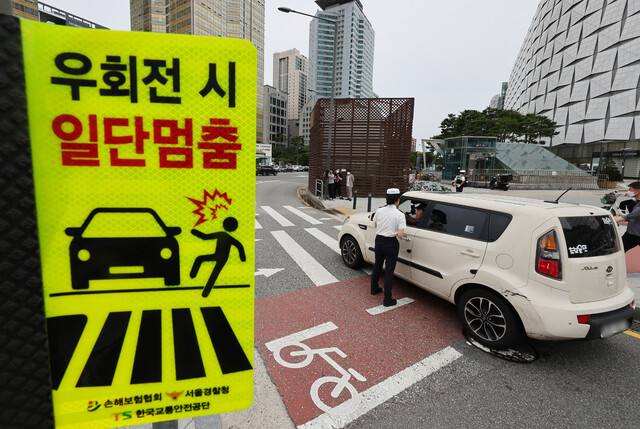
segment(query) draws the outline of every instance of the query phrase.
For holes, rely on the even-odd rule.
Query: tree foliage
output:
[[[309,147],[304,145],[304,140],[302,136],[297,136],[290,139],[289,143],[277,144],[273,145],[272,161],[275,163],[283,162],[287,164],[304,165],[309,165]],[[276,136],[276,141],[280,141],[284,142],[285,138],[282,135],[282,140],[278,140],[278,136]]]
[[[441,123],[441,135],[437,138],[445,138],[461,136],[495,136],[499,142],[511,141],[512,142],[537,143],[544,137],[548,138],[558,134],[555,130],[556,123],[545,116],[530,113],[525,115],[512,110],[497,110],[490,107],[481,112],[474,110],[464,110],[459,115],[449,114]]]

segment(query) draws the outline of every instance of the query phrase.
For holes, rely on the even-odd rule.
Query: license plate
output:
[[[607,338],[622,332],[630,328],[630,320],[622,320],[614,322],[610,323],[603,326],[601,330],[601,338]]]

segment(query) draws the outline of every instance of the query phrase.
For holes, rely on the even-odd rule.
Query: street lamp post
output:
[[[335,85],[336,73],[337,51],[337,38],[338,28],[337,21],[324,18],[304,13],[285,7],[279,7],[278,10],[285,13],[294,13],[306,16],[323,21],[331,23],[334,27],[333,61],[332,74],[332,80],[330,100],[329,134],[328,139],[327,169],[331,169],[331,158],[332,142],[335,125],[334,117],[335,115]]]

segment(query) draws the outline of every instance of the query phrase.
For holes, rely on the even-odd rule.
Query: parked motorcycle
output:
[[[507,191],[510,186],[510,182],[514,177],[510,174],[500,174],[497,176],[493,176],[489,184],[489,189],[501,189]]]

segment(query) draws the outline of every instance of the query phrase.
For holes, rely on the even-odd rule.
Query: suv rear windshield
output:
[[[562,217],[560,219],[567,245],[568,256],[571,258],[577,258],[599,256],[611,254],[617,252],[619,249],[613,222],[609,216],[584,216],[582,217]]]

